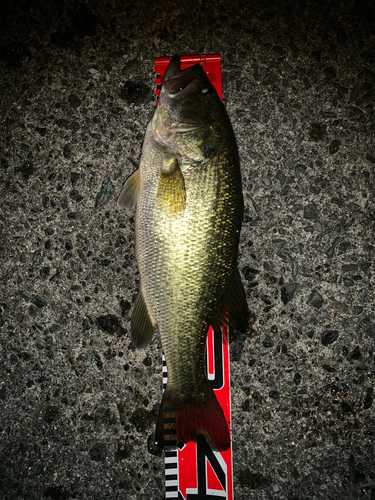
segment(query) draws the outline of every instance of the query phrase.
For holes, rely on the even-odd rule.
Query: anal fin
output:
[[[149,343],[152,337],[154,332],[155,326],[149,314],[141,287],[137,296],[133,313],[131,319],[131,336],[132,342],[135,347],[143,347]]]

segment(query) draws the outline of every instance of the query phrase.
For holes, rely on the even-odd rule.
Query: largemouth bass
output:
[[[131,320],[131,338],[136,347],[144,347],[150,341],[156,326],[160,334],[168,371],[168,383],[162,399],[156,430],[156,442],[162,449],[173,432],[170,428],[171,416],[176,420],[176,440],[186,442],[195,441],[197,433],[203,433],[220,451],[230,448],[230,435],[223,412],[205,375],[204,360],[206,336],[210,325],[217,331],[225,321],[231,329],[244,330],[247,324],[248,312],[245,294],[236,263],[243,210],[243,201],[239,157],[234,133],[224,106],[208,78],[199,64],[180,71],[180,57],[173,56],[165,73],[156,111],[146,130],[139,169],[128,178],[118,199],[118,207],[136,208],[135,227],[136,245],[135,249],[140,275],[140,287]]]

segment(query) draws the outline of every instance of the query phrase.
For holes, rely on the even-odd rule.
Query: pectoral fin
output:
[[[184,178],[180,168],[179,162],[175,157],[170,159],[165,159],[162,166],[160,173],[157,191],[157,198],[165,210],[167,212],[171,215],[178,215],[184,212],[186,204],[186,195]]]
[[[131,320],[131,336],[132,342],[135,347],[143,347],[149,343],[153,335],[155,327],[147,308],[143,293],[142,288],[140,288],[136,300],[134,309]]]
[[[137,200],[140,187],[140,170],[138,169],[130,175],[126,181],[124,186],[118,198],[117,202],[117,206],[120,210],[125,207],[129,210],[131,210],[135,208],[137,204]]]
[[[219,325],[223,331],[222,327],[225,322],[229,327],[229,341],[231,342],[239,336],[234,332],[237,331],[243,333],[245,332],[248,325],[249,314],[245,291],[241,279],[237,266],[233,276],[227,303],[224,306],[219,322]]]

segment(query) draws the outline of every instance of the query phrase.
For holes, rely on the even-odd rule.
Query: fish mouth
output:
[[[157,140],[162,143],[170,146],[177,135],[189,134],[201,128],[201,124],[196,122],[194,113],[192,116],[186,112],[184,105],[184,99],[187,106],[197,90],[202,86],[202,79],[206,76],[200,63],[189,67],[181,71],[180,56],[174,55],[170,61],[164,75],[158,106],[154,115],[151,126]]]
[[[170,77],[163,82],[163,86],[170,99],[180,100],[184,98],[190,93],[196,90],[196,89],[199,84],[200,78],[204,72],[200,64],[196,64],[185,69]]]

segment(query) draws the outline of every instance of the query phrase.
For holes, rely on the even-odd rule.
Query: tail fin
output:
[[[180,441],[187,443],[190,441],[196,441],[197,434],[204,434],[206,438],[214,444],[219,451],[226,450],[230,448],[230,436],[227,421],[209,382],[205,379],[197,392],[198,395],[190,395],[185,397],[176,391],[176,389],[168,384],[163,395],[156,430],[156,437],[155,441],[160,448],[170,445],[175,445]]]

